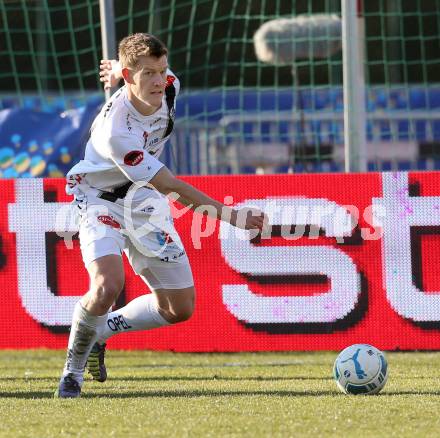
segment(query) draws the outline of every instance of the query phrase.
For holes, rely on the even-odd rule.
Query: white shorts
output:
[[[139,199],[139,191],[145,190],[145,197],[143,202],[133,203],[129,205],[122,199],[113,202],[97,197],[98,190],[81,186],[81,190],[76,190],[74,204],[78,205],[79,215],[79,235],[83,260],[86,267],[96,259],[110,254],[121,255],[124,251],[136,275],[141,275],[151,289],[180,289],[194,286],[193,278],[188,258],[180,238],[175,230],[167,199],[157,192],[147,189],[138,189],[136,194]]]

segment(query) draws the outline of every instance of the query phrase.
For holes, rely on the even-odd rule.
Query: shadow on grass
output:
[[[287,397],[315,397],[335,395],[336,391],[313,391],[309,392],[297,391],[285,391],[281,390],[269,391],[247,391],[243,390],[233,391],[222,391],[178,390],[172,391],[168,390],[164,391],[159,391],[135,391],[119,393],[105,394],[85,394],[84,398],[100,398],[104,397],[109,398],[123,399],[128,398],[148,398],[152,397],[167,398],[188,398],[211,397],[251,396],[264,396]]]
[[[424,396],[429,395],[436,396],[440,396],[440,390],[427,391],[407,390],[409,391],[402,390],[404,391],[388,391],[378,394],[379,396],[383,397],[387,396],[404,395],[419,395]]]
[[[0,381],[10,382],[17,381],[23,382],[24,381],[54,381],[58,382],[59,381],[59,377],[45,376],[47,377],[0,377]]]
[[[162,368],[166,369],[183,368],[181,369],[190,368],[255,368],[278,367],[305,366],[304,362],[293,361],[295,362],[266,363],[262,363],[258,364],[234,362],[229,363],[217,364],[146,364],[134,364],[130,363],[129,365],[116,364],[112,364],[112,368],[118,369],[137,368],[148,369],[152,368],[153,369]],[[314,363],[309,365],[325,365],[325,363]]]
[[[336,389],[332,390],[302,391],[282,390],[260,391],[245,390],[231,391],[218,391],[180,390],[172,391],[168,390],[164,391],[135,391],[119,393],[103,394],[84,394],[84,398],[119,398],[123,399],[128,398],[148,398],[152,397],[167,398],[188,398],[211,397],[250,396],[297,397],[321,397],[334,396],[347,397],[347,395],[343,394]],[[414,395],[425,396],[427,395],[440,396],[440,391],[394,391],[368,396],[348,396],[351,398],[377,397],[381,398],[398,395]]]
[[[204,377],[193,376],[129,376],[109,378],[108,381],[120,382],[143,381],[204,381],[293,381],[297,380],[301,381],[314,380],[319,381],[332,380],[332,377],[299,376],[279,377],[247,376],[219,376],[215,375],[213,376],[202,376]],[[26,381],[26,382],[37,381],[53,381],[58,382],[58,377],[10,377],[8,378],[0,378],[0,381],[6,381],[10,382],[15,381],[21,382]]]
[[[281,390],[263,391],[247,391],[243,390],[237,391],[207,391],[191,390],[159,391],[135,391],[123,392],[101,393],[83,393],[81,399],[118,399],[141,398],[185,398],[218,397],[245,396],[249,397],[256,396],[291,397],[320,397],[333,396],[348,397],[336,390],[325,390],[305,392],[303,391],[285,391]],[[43,391],[33,391],[31,392],[0,392],[0,399],[4,398],[17,399],[53,399],[53,392]],[[375,398],[383,398],[398,395],[412,395],[425,396],[427,395],[440,396],[440,391],[393,391],[391,392],[386,392],[370,397]],[[365,397],[357,397],[362,399]]]
[[[314,391],[310,392],[296,391],[204,391],[192,390],[156,391],[135,391],[123,392],[101,393],[82,393],[81,398],[89,399],[108,398],[112,399],[145,398],[188,398],[211,397],[251,396],[264,396],[287,397],[314,397],[334,395],[338,393],[334,391]],[[0,392],[0,398],[25,399],[49,399],[53,398],[53,392],[41,391],[34,391],[30,392]]]
[[[213,376],[207,376],[203,377],[193,376],[143,376],[144,377],[134,376],[111,378],[108,380],[121,381],[195,381],[293,381],[297,380],[301,381],[314,380],[319,381],[332,380],[332,377],[313,377],[301,376],[279,377],[248,376],[247,376]]]
[[[47,391],[41,391],[19,392],[0,392],[0,401],[2,398],[25,399],[49,399],[54,397],[54,393],[55,389],[51,392]]]

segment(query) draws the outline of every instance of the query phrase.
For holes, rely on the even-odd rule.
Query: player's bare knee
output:
[[[172,324],[183,322],[189,319],[192,315],[194,311],[195,295],[194,287],[189,287],[178,291],[174,290],[162,290],[157,293],[157,304],[159,312],[165,320]]]
[[[194,307],[193,305],[189,303],[188,305],[182,308],[177,309],[176,313],[175,314],[176,322],[183,322],[189,319],[192,315],[194,311]]]
[[[192,313],[193,312],[177,312],[175,313],[167,311],[169,312],[164,312],[163,317],[171,324],[175,324],[186,321],[191,317]]]
[[[123,282],[115,278],[107,278],[100,276],[92,283],[91,288],[91,293],[96,304],[101,307],[108,309],[118,297],[123,287]]]
[[[174,324],[186,321],[191,317],[194,311],[194,306],[193,302],[189,302],[184,304],[177,307],[172,307],[164,309],[160,308],[159,307],[159,311],[164,318],[171,324]]]

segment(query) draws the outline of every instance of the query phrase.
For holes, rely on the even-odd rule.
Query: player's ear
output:
[[[123,69],[122,67],[122,76],[125,82],[132,84],[133,83],[132,72],[129,68],[124,67]]]

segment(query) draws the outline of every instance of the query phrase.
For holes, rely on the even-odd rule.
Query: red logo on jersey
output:
[[[124,164],[131,166],[135,166],[142,162],[143,158],[143,153],[144,152],[135,150],[136,151],[131,151],[125,155],[124,160]]]
[[[167,83],[166,87],[170,86],[171,85],[172,85],[176,78],[177,77],[175,77],[171,75],[167,75]]]
[[[119,223],[111,216],[103,215],[101,215],[96,218],[99,220],[99,221],[106,225],[112,226],[113,228],[120,229],[121,227]]]

